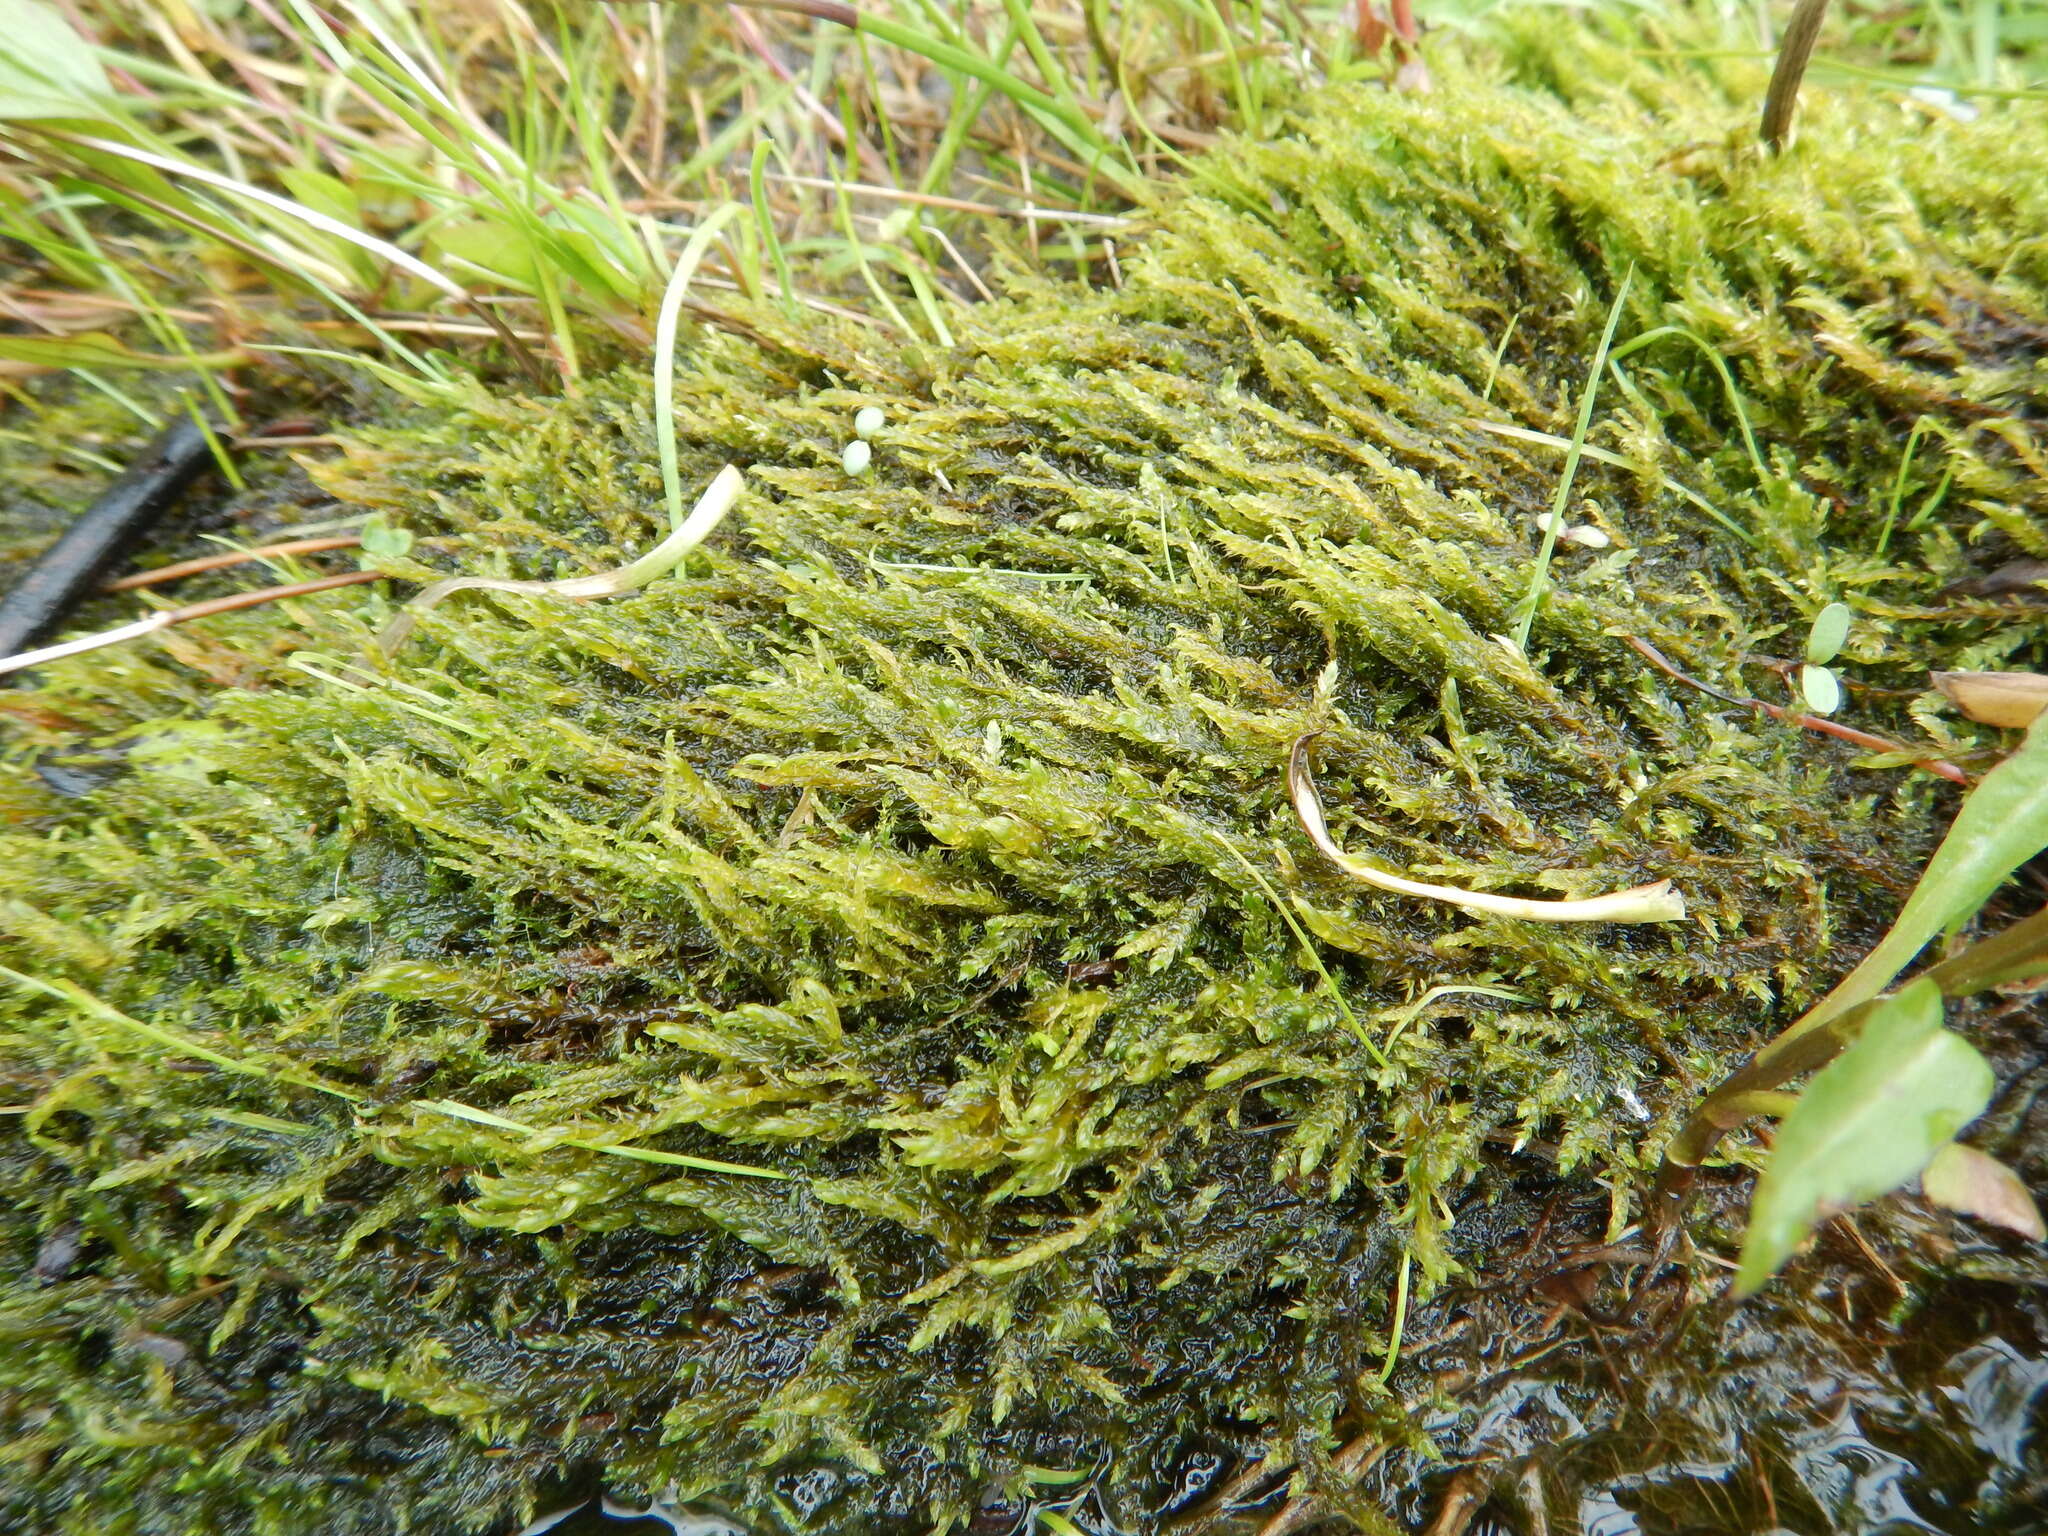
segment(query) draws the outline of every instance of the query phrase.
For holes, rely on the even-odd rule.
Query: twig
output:
[[[490,337],[508,334],[522,341],[542,342],[547,339],[545,332],[514,327],[502,332],[493,327],[431,317],[390,318],[380,315],[372,315],[378,327],[388,332],[477,337]],[[306,328],[313,331],[359,331],[363,329],[361,322],[350,319],[309,321]]]
[[[194,421],[178,420],[164,430],[38,559],[32,568],[0,601],[0,653],[11,652],[44,638],[59,628],[68,614],[122,560],[212,460],[208,436]]]
[[[1835,1218],[1835,1226],[1847,1232],[1864,1256],[1886,1280],[1900,1301],[1906,1300],[1910,1294],[1908,1286],[1883,1260],[1848,1213],[1844,1212]]]
[[[106,584],[102,590],[111,593],[158,585],[213,570],[264,559],[356,547],[361,543],[360,535],[350,534],[290,541],[248,550],[233,550],[140,572]]]
[[[1831,720],[1753,698],[1735,696],[1682,672],[1650,643],[1635,636],[1626,636],[1627,643],[1662,673],[1676,681],[1735,706],[1757,710],[1779,720],[1878,752],[1914,756],[1912,747]],[[1914,757],[1914,766],[1967,787],[1971,781],[1966,771],[1944,760]]]
[[[256,589],[156,613],[134,623],[0,659],[0,676],[58,659],[137,639],[184,622],[349,585],[389,579],[383,572],[358,570],[287,586]]]
[[[1462,1472],[1453,1477],[1426,1536],[1464,1536],[1485,1500],[1487,1490],[1476,1483],[1470,1472]]]
[[[1760,133],[1766,148],[1774,154],[1782,149],[1796,106],[1799,89],[1828,6],[1828,0],[1800,0],[1782,41],[1767,92]]]

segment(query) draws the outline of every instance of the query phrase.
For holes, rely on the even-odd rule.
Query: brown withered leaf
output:
[[[1986,573],[1960,580],[1943,589],[1944,594],[1987,597],[2017,594],[2033,594],[2041,583],[2048,582],[2048,562],[2034,559],[2019,559]]]
[[[2012,1169],[1990,1155],[1959,1142],[1952,1142],[1939,1149],[1922,1174],[1922,1189],[1930,1201],[1953,1211],[2001,1225],[2039,1242],[2048,1238],[2048,1226],[2026,1186]]]
[[[2003,728],[2025,728],[2048,706],[2048,675],[2026,672],[1935,672],[1931,674],[1934,686],[1971,720]]]

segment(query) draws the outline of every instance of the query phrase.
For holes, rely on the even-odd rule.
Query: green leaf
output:
[[[1924,978],[1872,1007],[1860,1037],[1814,1078],[1779,1127],[1776,1143],[1756,1189],[1736,1283],[1737,1294],[1751,1294],[1778,1269],[1820,1221],[1889,1192],[1921,1172],[1940,1148],[1988,1105],[1994,1085],[1993,1070],[1973,1045],[1942,1027],[1943,1001],[1938,987]]]
[[[0,361],[51,369],[74,368],[106,369],[117,368],[175,370],[195,367],[208,369],[239,366],[250,361],[247,353],[237,349],[188,355],[153,354],[135,351],[106,332],[89,332],[66,336],[36,336],[0,335]]]
[[[2043,908],[1996,934],[1972,944],[1927,969],[1922,975],[1935,981],[1948,997],[1958,997],[1994,986],[2048,975],[2048,908]]]
[[[1823,1025],[1881,992],[1934,935],[1975,913],[2016,868],[2048,845],[2048,713],[2038,719],[2017,751],[1986,775],[1969,796],[1892,927],[1865,959],[1773,1046]]]
[[[452,1100],[418,1100],[418,1107],[493,1128],[526,1135],[530,1143],[545,1143],[550,1136],[558,1136],[560,1144],[626,1159],[773,1180],[788,1180],[791,1175],[772,1169],[571,1136],[561,1136],[551,1128],[538,1128]]]
[[[0,0],[0,92],[0,121],[45,118],[104,118],[108,115],[102,101],[113,92],[93,46],[67,23],[59,9],[40,0]]]
[[[279,179],[298,202],[330,217],[352,225],[360,225],[363,220],[359,199],[349,185],[333,175],[309,167],[281,167],[277,172]]]
[[[440,227],[432,235],[432,244],[440,253],[485,271],[521,291],[532,292],[539,288],[539,268],[534,247],[525,234],[500,223],[482,220]]]
[[[1842,602],[1831,602],[1822,609],[1813,622],[1806,645],[1804,659],[1810,666],[1821,666],[1833,660],[1846,640],[1852,617],[1852,611]]]
[[[1800,687],[1805,703],[1812,712],[1823,716],[1832,714],[1841,702],[1840,684],[1834,673],[1824,665],[1809,664],[1802,667],[1800,673]]]
[[[553,242],[566,247],[577,257],[582,268],[577,273],[581,285],[601,299],[608,296],[621,300],[636,298],[641,285],[628,273],[620,269],[608,244],[588,230],[569,228],[549,231]]]
[[[362,527],[360,534],[362,551],[367,556],[374,558],[392,558],[405,555],[412,547],[414,540],[410,531],[393,527],[380,516],[372,516]]]

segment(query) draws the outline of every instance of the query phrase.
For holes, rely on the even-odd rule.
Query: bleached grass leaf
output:
[[[1952,1142],[1938,1150],[1922,1175],[1922,1189],[1929,1201],[1963,1215],[1995,1223],[2036,1241],[2048,1240],[2048,1228],[2033,1197],[2016,1172],[1998,1159],[1961,1142]]]
[[[460,590],[486,590],[552,595],[580,600],[618,595],[643,586],[674,569],[725,517],[743,489],[744,478],[738,468],[727,464],[711,482],[686,520],[656,547],[628,565],[590,575],[551,581],[528,581],[480,577],[451,578],[422,589],[379,635],[378,646],[386,656],[393,655],[410,635],[421,616],[446,597]]]
[[[1757,1291],[1821,1221],[1899,1188],[1926,1167],[1939,1149],[1987,1106],[1995,1082],[1991,1068],[1974,1046],[1942,1026],[1943,1000],[1936,983],[1922,979],[1874,1006],[1858,1039],[1814,1078],[1781,1123],[1773,1150],[1757,1185],[1736,1282],[1738,1295]]]
[[[1298,737],[1291,748],[1287,777],[1288,791],[1302,829],[1319,852],[1353,878],[1383,890],[1443,902],[1470,910],[1535,921],[1645,923],[1683,920],[1686,914],[1685,900],[1666,879],[1602,897],[1566,900],[1521,898],[1415,881],[1392,873],[1345,854],[1328,831],[1325,813],[1310,767],[1309,750],[1314,735]]]
[[[2028,672],[1944,672],[1931,673],[1934,686],[1970,720],[2003,728],[2029,727],[2048,705],[2048,675]]]

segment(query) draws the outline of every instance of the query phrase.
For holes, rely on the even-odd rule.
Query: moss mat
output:
[[[0,1526],[25,1531],[192,1533],[493,1529],[559,1478],[718,1500],[756,1528],[846,1533],[959,1527],[1067,1470],[1100,1469],[1100,1504],[1133,1530],[1172,1510],[1189,1445],[1298,1465],[1344,1520],[1380,1522],[1331,1455],[1379,1435],[1414,1467],[1429,1380],[1380,1371],[1405,1254],[1416,1299],[1484,1277],[1525,1142],[1628,1227],[1657,1147],[1700,1090],[1880,932],[1954,802],[1950,785],[1672,684],[1621,639],[1636,635],[1716,686],[1771,697],[1827,601],[1853,607],[1845,720],[1962,759],[1992,743],[1922,701],[1928,667],[2048,663],[2026,608],[1952,587],[2014,556],[2048,556],[2048,243],[2048,114],[2015,105],[1968,124],[1916,101],[1812,94],[1796,152],[1767,162],[1746,147],[1755,69],[1654,59],[1574,29],[1571,50],[1530,28],[1512,67],[1439,55],[1435,93],[1327,92],[1272,139],[1203,158],[1084,289],[1014,276],[941,347],[873,326],[718,300],[730,323],[694,336],[677,392],[686,484],[738,462],[750,493],[683,574],[611,602],[462,593],[388,666],[363,657],[404,587],[335,592],[54,666],[4,704],[14,746],[0,771],[0,1173]],[[315,471],[330,494],[444,543],[385,560],[394,573],[578,574],[628,560],[663,526],[645,370],[637,363],[557,400],[485,392],[358,433]],[[1474,915],[1348,883],[1294,827],[1282,779],[1289,742],[1314,728],[1333,829],[1351,851],[1431,881],[1537,896],[1595,895],[1668,876],[1691,906],[1683,924],[1563,927]],[[1559,472],[1567,439],[1607,310],[1632,269],[1618,339],[1666,331],[1606,378],[1568,515],[1609,545],[1560,544],[1526,656],[1507,646]],[[854,410],[887,411],[865,476],[841,467]]]

